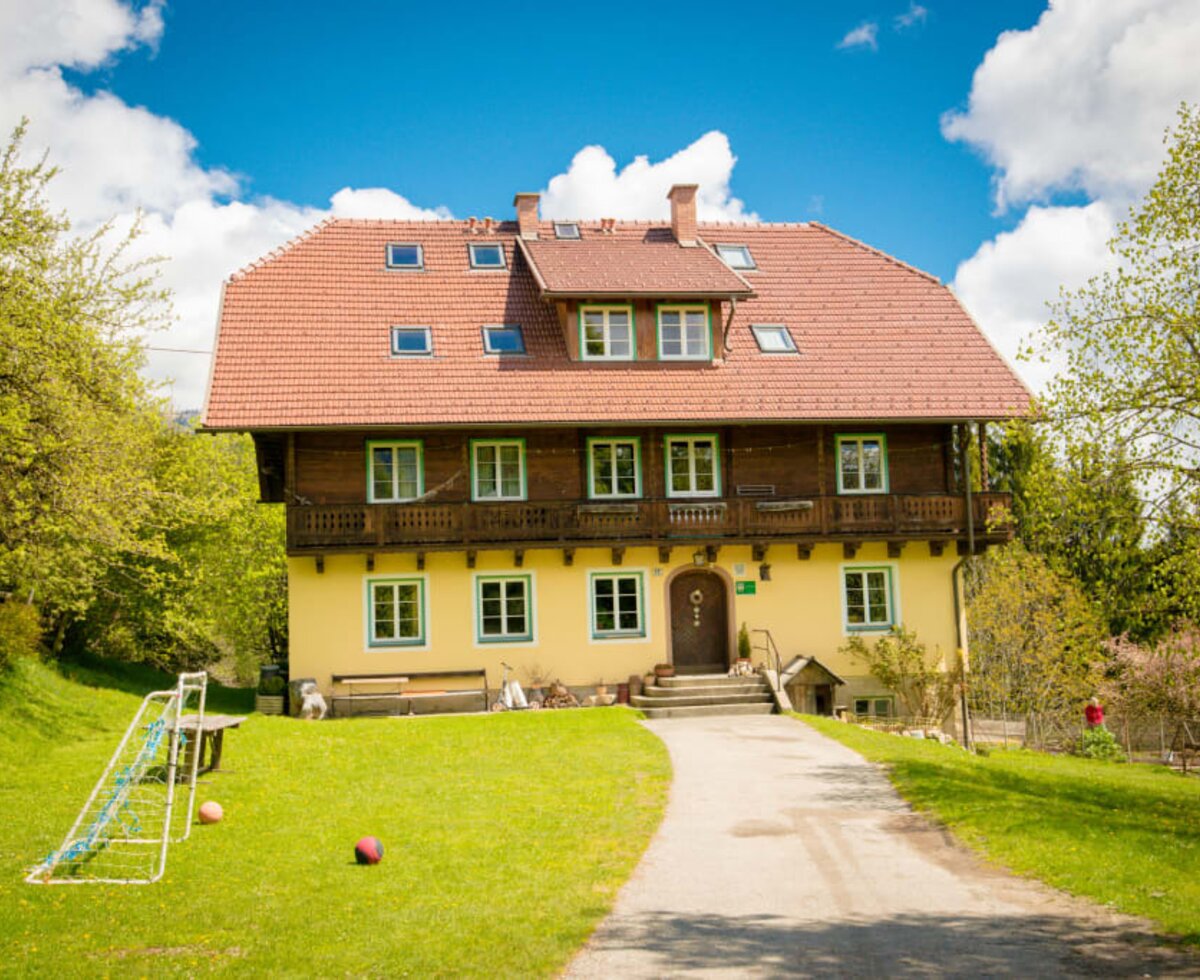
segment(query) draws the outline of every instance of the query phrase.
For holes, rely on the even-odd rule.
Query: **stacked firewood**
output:
[[[579,702],[575,695],[570,692],[568,688],[559,681],[555,681],[549,687],[543,702],[543,708],[560,708],[579,707]]]

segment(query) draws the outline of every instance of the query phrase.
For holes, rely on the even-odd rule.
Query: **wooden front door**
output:
[[[727,588],[723,579],[711,571],[697,569],[684,572],[673,579],[670,586],[670,597],[673,663],[678,673],[724,673],[728,668],[728,621]]]

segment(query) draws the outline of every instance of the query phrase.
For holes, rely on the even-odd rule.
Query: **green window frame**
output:
[[[637,336],[635,311],[631,304],[581,304],[577,311],[580,360],[632,361],[637,359]],[[623,323],[616,319],[618,314],[625,319]],[[624,337],[620,336],[620,328],[624,328]]]
[[[845,628],[849,631],[886,631],[892,628],[896,623],[895,606],[894,569],[889,566],[848,566],[842,568],[842,591]]]
[[[712,360],[712,331],[711,308],[708,304],[659,304],[656,309],[657,352],[659,360]]]
[[[472,500],[480,502],[525,500],[527,495],[526,456],[525,440],[521,438],[507,439],[470,439],[470,459]]]
[[[639,638],[646,636],[646,618],[644,573],[624,571],[592,572],[589,577],[589,600],[591,635],[594,640],[608,639]]]
[[[425,645],[427,613],[426,607],[425,580],[419,577],[369,578],[366,584],[367,643],[370,648]]]
[[[476,578],[475,594],[476,612],[476,638],[479,643],[511,643],[532,641],[534,633],[534,603],[532,575],[481,575]]]
[[[614,499],[636,499],[642,497],[641,452],[641,440],[637,437],[589,437],[586,442],[587,448],[587,483],[589,499],[609,500]]]
[[[369,503],[406,502],[418,499],[424,494],[423,444],[421,440],[368,440],[366,444],[367,498]]]
[[[712,433],[668,435],[664,438],[665,479],[668,497],[681,498],[708,498],[721,496],[721,465],[719,437]],[[697,449],[706,443],[711,447],[706,453]],[[684,452],[678,452],[676,447],[682,447]]]
[[[839,434],[835,438],[835,460],[837,476],[837,489],[839,494],[889,493],[888,455],[886,435],[882,433]]]

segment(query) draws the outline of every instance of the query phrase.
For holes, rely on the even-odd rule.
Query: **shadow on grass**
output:
[[[675,975],[690,971],[754,975],[824,977],[991,977],[1196,976],[1200,961],[1189,950],[1153,945],[1142,935],[1120,933],[1111,923],[1052,916],[962,917],[910,914],[869,921],[846,920],[804,924],[777,917],[648,912],[633,919],[612,920],[597,933],[590,950],[597,954],[639,951],[651,959],[637,971],[639,975]]]
[[[67,678],[83,685],[116,690],[142,698],[152,691],[169,689],[177,682],[177,675],[163,671],[149,665],[107,660],[85,655],[57,662],[58,670]],[[206,711],[245,714],[254,710],[254,688],[226,688],[210,679],[206,696]]]

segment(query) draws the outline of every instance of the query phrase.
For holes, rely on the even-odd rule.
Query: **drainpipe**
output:
[[[954,594],[957,648],[962,659],[963,676],[960,688],[960,705],[963,721],[963,743],[967,750],[971,748],[970,720],[966,692],[966,642],[961,573],[964,566],[975,556],[975,543],[970,450],[972,421],[968,420],[966,427],[966,437],[963,449],[963,475],[965,488],[966,519],[968,538],[968,555],[958,562],[952,572],[952,586]]]
[[[730,352],[729,339],[729,333],[734,315],[736,314],[737,301],[737,297],[730,297],[730,312],[724,327],[722,346],[725,353]]]

